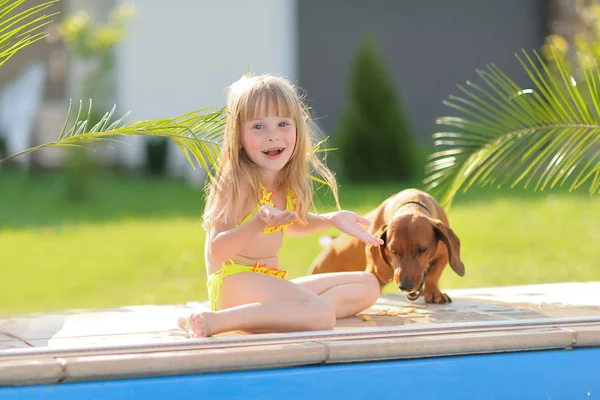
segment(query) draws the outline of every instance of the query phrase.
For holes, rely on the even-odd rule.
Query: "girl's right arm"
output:
[[[211,260],[219,265],[231,258],[242,250],[248,240],[260,234],[267,225],[277,226],[289,223],[297,219],[298,215],[295,212],[278,210],[269,205],[263,205],[258,213],[241,225],[236,226],[232,223],[222,223],[216,222],[209,235],[210,243],[208,249]]]
[[[259,215],[255,215],[243,224],[238,226],[230,223],[215,223],[208,237],[209,242],[208,250],[210,259],[217,264],[220,265],[240,252],[250,238],[254,237],[262,232],[266,225]]]

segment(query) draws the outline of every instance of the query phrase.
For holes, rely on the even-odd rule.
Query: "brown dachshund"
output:
[[[382,287],[393,280],[398,288],[403,292],[408,300],[416,301],[422,293],[427,303],[442,303],[451,302],[449,296],[439,290],[438,282],[447,263],[460,276],[464,276],[465,270],[460,257],[460,241],[449,226],[448,219],[443,209],[433,197],[422,191],[415,189],[407,189],[388,198],[377,208],[365,216],[372,221],[368,231],[386,242],[381,246],[366,245],[359,240],[344,234],[333,240],[330,245],[321,252],[309,270],[310,274],[333,272],[366,270],[374,274],[379,280]]]

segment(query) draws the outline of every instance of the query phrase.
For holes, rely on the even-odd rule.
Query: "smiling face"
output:
[[[207,201],[208,211],[204,213],[208,220],[221,218],[238,222],[244,215],[247,199],[260,199],[261,183],[268,191],[291,190],[296,194],[296,204],[298,215],[304,220],[313,196],[313,185],[310,166],[328,182],[334,182],[335,178],[316,156],[312,142],[312,122],[298,90],[288,80],[268,75],[242,77],[228,88],[223,139],[215,183],[210,185],[212,200]],[[225,208],[228,212],[228,216],[223,216]]]
[[[271,106],[268,110],[261,110],[258,114],[248,121],[242,124],[240,131],[240,139],[242,148],[250,160],[268,177],[274,177],[288,163],[295,149],[297,132],[295,122],[293,118],[282,113],[275,112],[284,110],[275,110]]]

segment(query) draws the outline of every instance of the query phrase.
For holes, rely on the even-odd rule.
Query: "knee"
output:
[[[362,277],[364,280],[364,291],[365,291],[364,295],[365,303],[367,303],[366,308],[370,307],[375,304],[379,297],[381,293],[381,288],[378,279],[372,274],[368,272],[362,272]]]
[[[335,309],[331,303],[323,299],[319,298],[311,301],[310,310],[310,319],[306,328],[308,330],[330,330],[334,328],[336,324],[336,314]]]

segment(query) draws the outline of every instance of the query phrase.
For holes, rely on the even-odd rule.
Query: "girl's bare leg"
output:
[[[256,333],[302,331],[334,329],[336,319],[335,311],[331,303],[308,290],[290,281],[262,274],[251,272],[243,272],[226,278],[223,282],[219,302],[220,311],[196,313],[189,317],[187,321],[197,337],[207,336],[224,332],[239,330]]]
[[[221,288],[220,311],[194,314],[190,317],[189,323],[196,336],[207,336],[229,331],[240,330],[256,333],[281,332],[334,329],[336,319],[351,316],[373,305],[379,296],[380,287],[375,277],[365,272],[335,273],[309,276],[290,281],[250,272],[233,275],[226,278]]]
[[[343,318],[354,315],[362,311],[371,307],[376,302],[379,297],[381,290],[380,286],[376,277],[370,273],[366,272],[344,272],[342,273],[328,273],[305,276],[300,278],[294,279],[293,282],[325,299],[332,304],[336,312],[336,318]]]

